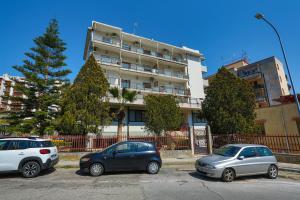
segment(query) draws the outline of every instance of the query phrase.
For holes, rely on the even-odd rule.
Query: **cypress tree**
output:
[[[101,127],[111,124],[111,120],[109,112],[110,108],[107,95],[109,88],[109,84],[101,68],[97,63],[97,62],[92,54],[81,69],[74,81],[73,85],[71,85],[65,94],[62,100],[62,116],[59,118],[58,123],[59,131],[64,134],[81,134],[85,135],[89,133],[95,133],[99,134],[102,130]]]
[[[247,133],[253,133],[257,131],[257,127],[255,124],[255,95],[253,90],[251,86],[245,80],[241,79],[231,72],[225,68],[221,68],[211,82],[206,92],[206,97],[203,103],[203,108],[204,114],[207,119],[213,133],[216,134],[224,134]]]

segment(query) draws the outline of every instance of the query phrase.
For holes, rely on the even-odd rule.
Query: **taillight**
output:
[[[48,149],[41,149],[40,152],[40,154],[50,154],[51,151]]]
[[[156,148],[156,151],[159,156],[160,156],[160,152],[158,148]]]

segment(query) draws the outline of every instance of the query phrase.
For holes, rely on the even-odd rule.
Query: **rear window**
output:
[[[149,145],[150,144],[144,143],[138,143],[137,148],[139,153],[140,152],[149,151],[150,150]]]
[[[40,144],[41,147],[54,147],[54,144],[50,141],[41,141]]]
[[[259,156],[273,156],[273,153],[268,148],[264,147],[257,147],[256,150]]]

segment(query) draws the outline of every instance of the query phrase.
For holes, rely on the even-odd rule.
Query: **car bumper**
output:
[[[59,157],[55,158],[54,160],[48,159],[46,163],[43,164],[42,169],[48,169],[55,166],[59,161]]]
[[[196,162],[195,167],[196,171],[200,174],[208,177],[215,178],[220,178],[222,177],[223,169],[213,169],[205,167],[199,166]]]
[[[89,173],[90,162],[81,162],[79,163],[80,169],[80,171],[85,173]]]

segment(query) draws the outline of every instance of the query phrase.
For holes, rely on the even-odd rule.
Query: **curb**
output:
[[[280,172],[281,171],[284,171],[296,173],[300,173],[300,169],[293,168],[279,167]]]

